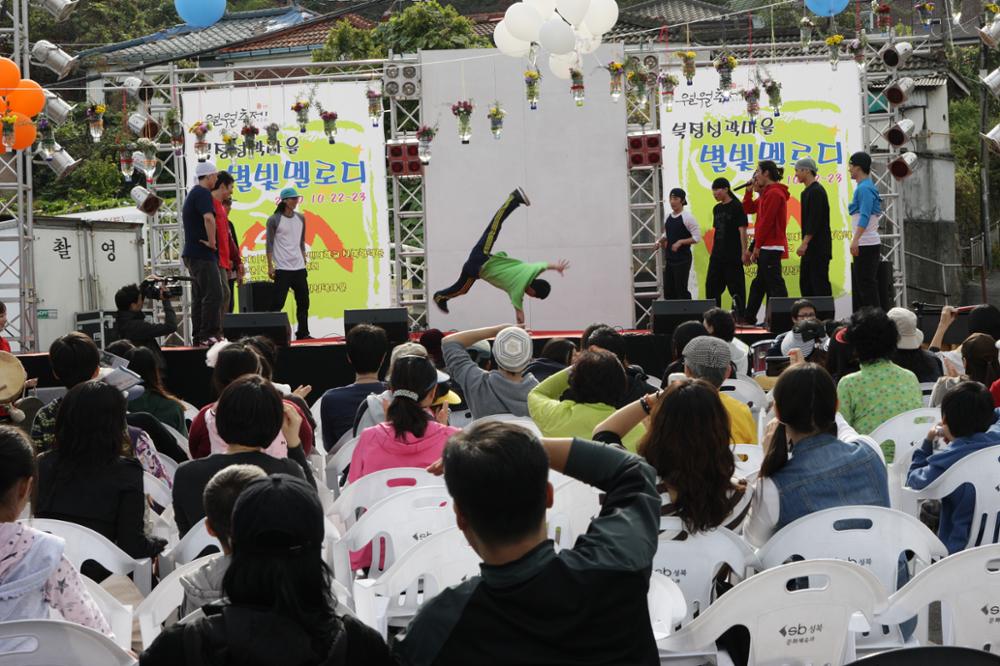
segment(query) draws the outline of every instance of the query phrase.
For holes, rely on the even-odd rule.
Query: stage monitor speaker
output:
[[[274,283],[269,281],[257,281],[241,284],[238,288],[238,304],[240,313],[257,312],[266,312],[272,309],[274,304]]]
[[[291,338],[291,330],[287,312],[252,312],[250,313],[225,314],[223,320],[223,328],[225,337],[229,340],[236,340],[243,337],[261,335],[268,337],[278,346],[288,346]]]
[[[835,318],[834,298],[825,296],[810,297],[768,298],[766,313],[766,321],[769,332],[776,335],[791,330],[792,326],[791,312],[792,306],[795,302],[803,298],[812,302],[816,309],[818,319],[824,321]]]
[[[943,343],[955,347],[960,346],[969,335],[969,324],[968,319],[969,311],[959,311],[955,320],[948,328],[943,337]],[[940,318],[940,307],[935,307],[932,312],[922,312],[918,310],[918,328],[923,332],[925,344],[930,342],[937,328]]]
[[[672,335],[677,326],[686,321],[701,321],[703,313],[715,306],[715,300],[655,300],[653,304],[652,312],[653,316],[653,334],[658,335]]]
[[[381,328],[385,331],[391,345],[400,344],[409,340],[409,332],[408,313],[406,307],[394,308],[373,309],[361,310],[344,310],[344,324],[345,336],[355,326],[359,324],[370,324]]]

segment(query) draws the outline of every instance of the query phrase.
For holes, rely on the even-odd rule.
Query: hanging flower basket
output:
[[[418,157],[422,164],[426,165],[430,163],[431,159],[431,143],[437,132],[437,128],[426,126],[420,126],[416,132],[416,136],[418,140]]]
[[[221,136],[224,147],[224,153],[226,157],[233,158],[237,157],[239,150],[237,143],[238,139],[237,135],[224,130]]]
[[[152,184],[156,174],[156,169],[158,161],[157,156],[158,149],[156,144],[151,139],[145,138],[141,138],[136,141],[135,145],[142,157],[140,168],[146,175],[147,184]]]
[[[206,121],[198,120],[189,128],[189,132],[195,136],[196,140],[194,145],[196,158],[200,162],[206,162],[210,154],[211,148],[210,144],[205,140],[208,132],[212,129],[212,125]]]
[[[132,179],[135,168],[133,154],[136,148],[135,144],[127,144],[129,145],[119,147],[119,162],[120,170],[124,178],[128,181]]]
[[[280,152],[280,142],[278,134],[280,130],[280,128],[277,123],[272,122],[265,127],[265,130],[267,138],[267,151],[270,153],[276,153]]]
[[[500,139],[502,133],[504,118],[506,113],[501,107],[499,101],[495,101],[488,111],[488,116],[490,123],[490,129],[495,139]]]
[[[610,76],[610,94],[612,101],[617,103],[620,99],[623,93],[624,67],[622,62],[613,61],[607,66]]]
[[[471,129],[471,116],[474,108],[472,102],[468,100],[460,100],[451,106],[451,111],[458,121],[458,133],[462,144],[469,144],[471,139],[472,130]]]
[[[290,108],[296,113],[297,121],[299,125],[300,133],[305,133],[307,130],[307,125],[309,118],[309,109],[310,105],[308,101],[299,100]]]
[[[732,73],[738,64],[738,60],[733,55],[723,55],[716,59],[713,63],[720,76],[719,89],[722,94],[723,101],[727,101],[731,98],[732,80]]]
[[[648,103],[648,73],[640,66],[635,66],[629,70],[626,77],[628,82],[630,95],[631,95],[635,105],[645,108]]]
[[[372,127],[378,127],[383,112],[382,103],[382,95],[380,91],[375,89],[369,88],[366,92],[366,96],[368,104],[368,115],[370,119]]]
[[[808,49],[812,40],[812,36],[815,25],[808,16],[803,16],[799,23],[800,29],[800,45],[803,50]]]
[[[836,70],[839,62],[841,45],[844,39],[843,35],[835,34],[826,38],[825,42],[829,51],[829,61],[832,70]]]
[[[918,2],[914,7],[920,19],[923,26],[927,29],[929,29],[933,21],[933,14],[935,10],[935,2]]]
[[[688,86],[693,85],[693,81],[696,71],[696,53],[693,51],[685,51],[677,53],[677,57],[681,58],[682,62],[682,70]]]
[[[751,118],[755,118],[759,114],[760,108],[759,102],[760,98],[760,88],[755,85],[742,91],[742,96],[746,104],[746,109],[747,113]]]
[[[771,78],[762,81],[764,90],[768,97],[769,104],[775,117],[779,117],[782,100],[781,95],[781,83]]]
[[[324,110],[320,112],[320,116],[323,122],[324,132],[327,135],[329,144],[336,144],[337,123],[338,115],[336,112]]]
[[[88,104],[86,111],[86,117],[88,124],[89,132],[92,138],[95,143],[99,142],[104,132],[104,115],[106,111],[106,105],[99,103]]]
[[[581,70],[574,68],[570,68],[571,92],[576,106],[581,107],[584,105],[585,97],[585,90],[583,74]]]
[[[540,81],[541,75],[538,69],[531,69],[524,72],[524,77],[526,96],[530,109],[535,111],[538,107]]]
[[[665,110],[669,112],[673,110],[676,86],[679,85],[679,79],[675,76],[666,72],[661,72],[658,77],[658,81],[661,98],[665,106]]]
[[[249,121],[245,121],[241,130],[241,134],[243,139],[243,144],[247,155],[251,157],[255,155],[257,147],[257,140],[260,130]]]
[[[56,144],[54,136],[54,130],[51,123],[47,118],[43,116],[37,122],[36,127],[39,138],[40,152],[44,160],[51,161],[56,149]]]
[[[876,16],[876,23],[878,28],[884,33],[888,34],[892,27],[891,6],[887,3],[882,3],[872,2],[877,5],[874,9]]]
[[[854,60],[858,65],[860,70],[864,71],[866,64],[866,52],[868,44],[866,33],[862,30],[856,38],[850,41],[849,46],[851,52]]]
[[[992,21],[1000,12],[1000,4],[993,2],[985,2],[984,5],[984,11],[991,15],[990,16],[988,22],[992,22]]]

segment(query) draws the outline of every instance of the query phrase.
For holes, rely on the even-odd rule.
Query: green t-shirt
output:
[[[523,299],[525,290],[532,281],[549,266],[546,262],[527,263],[507,256],[505,252],[499,252],[490,256],[480,270],[480,278],[494,286],[508,293],[514,308],[523,309]]]

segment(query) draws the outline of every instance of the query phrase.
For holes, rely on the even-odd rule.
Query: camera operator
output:
[[[115,328],[120,339],[127,339],[137,346],[143,346],[151,349],[162,359],[157,338],[174,333],[177,329],[177,317],[170,300],[170,293],[164,282],[150,278],[144,281],[141,285],[131,284],[123,287],[116,292],[115,301],[117,309]],[[159,324],[146,321],[143,306],[147,297],[162,301],[164,313],[164,323]]]

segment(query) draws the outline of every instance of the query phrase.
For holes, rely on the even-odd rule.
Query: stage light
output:
[[[889,171],[896,180],[902,180],[912,175],[914,169],[918,160],[917,154],[911,152],[905,152],[893,160],[889,164]]]
[[[76,105],[68,103],[57,94],[49,90],[45,89],[43,92],[46,99],[46,103],[43,111],[49,119],[57,124],[63,124],[68,121]]]
[[[55,73],[59,79],[64,78],[72,72],[78,65],[78,58],[70,55],[60,48],[47,40],[39,40],[31,49],[32,58],[41,65],[49,69]]]
[[[989,148],[996,153],[1000,153],[1000,125],[996,125],[986,134],[980,134],[981,139],[986,142]]]
[[[56,173],[58,179],[62,179],[70,174],[82,163],[82,159],[75,159],[56,142],[51,160],[46,160],[46,164]]]
[[[915,129],[915,123],[909,119],[902,119],[894,124],[887,130],[883,133],[883,137],[894,147],[900,147],[909,141],[913,134]]]
[[[980,78],[980,80],[994,96],[1000,98],[1000,68],[999,68]]]
[[[884,94],[890,105],[894,107],[905,103],[915,88],[915,81],[909,77],[903,77],[894,81],[885,89]]]
[[[879,52],[879,56],[886,67],[890,69],[895,69],[904,65],[911,55],[913,51],[913,47],[911,43],[907,42],[898,42],[896,43],[886,43]]]
[[[154,92],[152,83],[137,76],[130,76],[125,78],[122,84],[129,98],[148,105],[154,96]]]
[[[58,21],[62,21],[67,18],[74,11],[80,0],[31,0],[36,4],[47,11]]]
[[[995,49],[1000,45],[1000,15],[996,15],[991,23],[977,30],[981,41],[990,48]]]
[[[139,210],[149,216],[154,216],[163,203],[162,199],[142,186],[134,186],[131,191],[131,197],[136,203]]]

